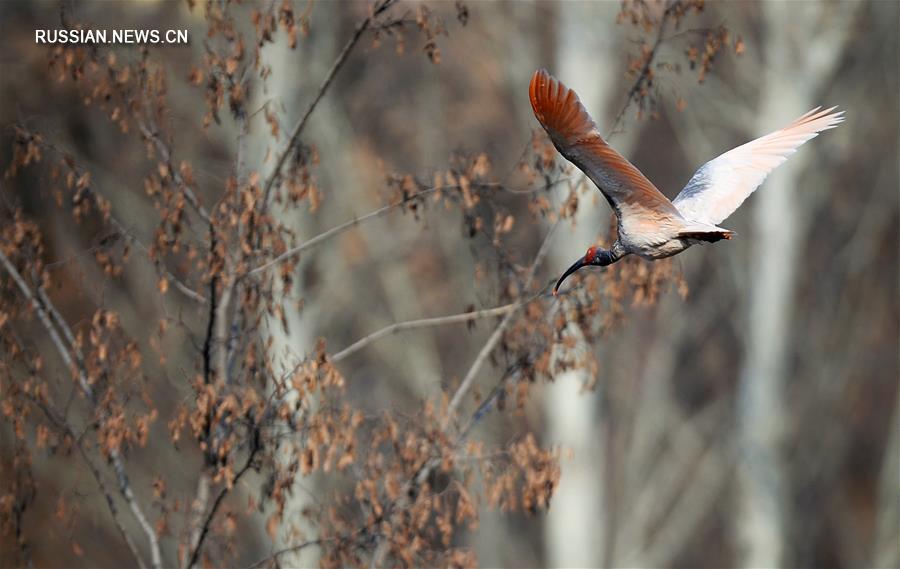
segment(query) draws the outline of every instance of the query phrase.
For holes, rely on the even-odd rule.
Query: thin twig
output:
[[[201,469],[194,495],[191,504],[191,514],[188,529],[188,547],[181,549],[183,555],[180,561],[182,569],[188,569],[194,565],[199,554],[202,537],[205,533],[203,525],[204,515],[209,498],[211,479],[206,463]],[[209,439],[207,430],[207,441]]]
[[[484,362],[499,342],[506,329],[511,325],[513,318],[528,301],[521,301],[511,308],[479,353],[469,371],[452,398],[442,425],[442,430],[447,431],[449,427],[449,422],[455,414],[472,385],[477,374]],[[430,474],[442,462],[438,456],[425,463],[417,473],[405,484],[400,498],[390,506],[385,514],[385,518],[393,511],[404,508],[411,498],[426,480]],[[523,288],[526,292],[530,287],[538,267],[547,253],[555,231],[559,224],[558,219],[545,237],[543,242],[528,271]],[[383,534],[379,533],[376,537],[375,551],[370,564],[371,568],[383,567],[388,551],[388,541]],[[474,413],[476,414],[482,410],[480,406]],[[457,438],[458,442],[462,440],[461,436]]]
[[[147,257],[158,270],[165,275],[166,279],[180,292],[192,301],[202,304],[206,302],[205,297],[195,291],[165,267],[162,262],[150,259],[150,252],[148,247],[136,236],[129,231],[113,214],[109,211],[106,221],[127,241],[136,245]],[[40,146],[54,153],[67,162],[72,161],[71,169],[80,176],[88,170],[78,167],[75,163],[71,153],[49,142],[41,141]],[[89,184],[86,193],[91,199],[97,211],[103,211],[103,205],[93,184]]]
[[[227,261],[223,276],[215,275],[210,280],[210,299],[206,333],[202,352],[205,384],[209,384],[214,381],[227,383],[227,351],[228,311],[235,283],[232,270],[227,267]],[[210,476],[209,469],[214,465],[218,452],[218,448],[214,430],[219,427],[213,424],[212,410],[209,410],[203,436],[206,443],[206,460],[199,476],[192,509],[193,513],[189,528],[188,546],[182,558],[182,566],[186,569],[195,566],[204,539],[209,529],[208,525],[218,508],[219,504],[224,497],[225,489],[217,498],[209,515],[204,523],[204,516],[209,498]],[[209,228],[210,242],[210,256],[214,255],[217,243],[215,228],[211,221]],[[222,293],[217,295],[218,282],[223,280]]]
[[[213,504],[204,521],[199,527],[199,533],[194,544],[186,567],[191,568],[197,564],[202,548],[204,542],[210,530],[213,521],[220,506],[229,492],[246,473],[251,469],[254,459],[260,449],[255,440],[251,444],[250,453],[244,465],[241,469],[235,476],[231,484],[223,487],[213,502]]]
[[[213,275],[210,280],[210,300],[207,320],[206,329],[202,351],[203,373],[204,382],[208,384],[212,382],[212,368],[213,338],[216,318],[218,313],[217,308],[217,298],[216,291],[218,280],[218,275]],[[214,247],[216,238],[212,237],[213,248]]]
[[[268,177],[264,186],[263,199],[263,204],[268,204],[270,193],[276,182],[280,177],[283,166],[299,142],[299,138],[308,120],[329,87],[337,73],[345,63],[348,57],[366,30],[375,18],[389,8],[396,0],[383,0],[380,4],[376,4],[371,14],[358,25],[353,35],[347,42],[330,69],[313,100],[292,130],[286,146],[278,156],[274,168]]]
[[[456,444],[458,445],[465,441],[473,428],[483,417],[488,411],[494,402],[500,395],[509,379],[517,373],[513,370],[508,370],[496,383],[486,398],[479,405],[469,418],[465,426],[460,429]]]
[[[327,540],[321,539],[316,539],[307,541],[275,551],[270,555],[254,563],[245,569],[256,569],[274,561],[277,562],[278,558],[285,555],[299,551],[308,547],[320,545]]]
[[[609,137],[614,134],[626,111],[649,77],[652,66],[659,47],[663,44],[666,39],[664,34],[668,20],[672,14],[672,9],[675,2],[669,2],[666,7],[660,20],[658,33],[653,45],[634,83],[627,93],[626,101],[616,116],[611,127]]]
[[[439,191],[460,189],[459,184],[449,184],[451,185],[438,186],[427,188],[405,197],[397,202],[384,206],[360,217],[356,217],[313,237],[301,244],[286,251],[274,258],[250,270],[241,277],[242,278],[256,275],[327,240],[343,233],[357,226],[384,216],[394,209],[419,199],[425,196]],[[545,184],[537,190],[516,190],[505,188],[499,183],[486,182],[470,184],[475,187],[492,188],[500,188],[509,193],[518,194],[530,194],[536,191],[548,189],[566,181],[570,181],[571,177],[564,177]]]
[[[501,339],[508,327],[512,324],[513,318],[521,307],[521,304],[506,315],[477,356],[469,370],[454,394],[448,406],[445,421],[449,421],[455,414],[470,389],[482,366]],[[523,290],[528,290],[533,282],[536,270],[549,250],[549,246],[559,222],[558,220],[547,234],[535,258],[528,271]]]
[[[27,301],[32,305],[43,325],[48,332],[52,341],[68,369],[77,370],[80,387],[90,399],[94,399],[93,390],[79,368],[74,364],[71,354],[60,336],[58,331],[52,322],[48,311],[44,307],[41,301],[32,293],[31,289],[5,253],[0,248],[0,262],[14,281]],[[69,329],[66,337],[74,337]]]
[[[207,452],[207,458],[198,478],[196,496],[193,504],[193,514],[189,527],[188,546],[182,559],[182,567],[188,569],[196,565],[216,514],[221,504],[234,485],[250,467],[258,449],[256,437],[252,441],[252,448],[245,465],[230,483],[225,485],[214,500],[209,512],[205,514],[209,500],[212,467],[219,451],[219,442],[227,437],[232,428],[228,421],[222,421],[214,426],[211,412],[207,419],[205,433]],[[228,335],[229,326],[228,313],[237,282],[232,265],[225,258],[223,275],[215,274],[210,281],[210,300],[206,334],[203,348],[204,376],[206,382],[229,383],[228,373],[229,369],[228,362],[231,345]],[[249,133],[249,118],[242,108],[238,118],[240,127],[237,141],[233,177],[239,184],[244,177],[244,163],[246,140]],[[214,262],[218,239],[215,226],[211,220],[209,224],[209,251],[211,263]],[[251,66],[245,65],[239,81],[242,89],[247,74]],[[237,229],[237,241],[242,242],[244,229],[243,223],[239,223]],[[222,284],[222,293],[216,294],[220,280]],[[234,80],[228,76],[228,81],[234,85]]]
[[[32,392],[25,395],[34,405],[40,409],[51,423],[71,440],[80,454],[96,482],[98,489],[104,497],[113,520],[114,524],[122,537],[140,569],[145,569],[146,567],[137,547],[130,535],[125,529],[119,515],[118,509],[112,496],[108,490],[99,469],[91,459],[83,445],[81,439],[64,419],[60,417],[50,408],[38,399]]]
[[[372,343],[384,337],[403,331],[421,328],[439,326],[457,323],[469,322],[475,320],[503,315],[520,307],[523,302],[515,302],[503,306],[457,314],[439,317],[426,318],[401,322],[387,326],[360,339],[330,357],[332,362],[336,363],[348,357]]]
[[[168,281],[172,283],[176,290],[177,290],[189,299],[199,304],[205,304],[207,299],[201,294],[195,291],[165,267],[161,261],[154,263],[165,276]],[[130,241],[135,244],[149,257],[149,249],[136,237],[127,232],[123,226],[114,218],[110,217],[110,221],[116,229],[126,237]]]
[[[72,348],[79,365],[83,367],[83,355],[80,349],[77,345],[71,329],[66,324],[62,316],[52,303],[47,295],[43,286],[40,285],[36,287],[38,297],[42,305],[47,308],[47,311],[53,320],[62,332]]]
[[[358,340],[349,346],[330,356],[331,363],[336,363],[345,359],[372,343],[392,334],[414,329],[439,326],[466,322],[503,315],[524,305],[542,296],[544,293],[538,293],[529,298],[502,306],[493,308],[474,311],[445,316],[412,320],[391,324]]]
[[[174,167],[172,161],[172,154],[168,146],[158,134],[158,129],[152,117],[148,117],[148,122],[142,119],[139,112],[135,112],[134,117],[140,131],[148,140],[152,142],[163,161],[168,168],[173,179],[180,187],[187,201],[205,221],[209,222],[209,215],[194,193],[185,183],[179,172]],[[60,17],[62,22],[69,28],[69,24],[64,23],[68,20],[67,10],[61,10]],[[119,93],[123,103],[130,106],[131,102],[126,96]],[[100,55],[95,47],[94,57]]]
[[[113,464],[120,490],[125,500],[147,537],[150,545],[152,565],[157,569],[161,569],[162,565],[161,553],[157,535],[155,530],[147,519],[137,501],[130,484],[125,467],[118,450],[110,450],[110,457]]]
[[[44,300],[35,296],[24,279],[4,252],[0,248],[0,262],[12,278],[27,301],[31,304],[49,335],[52,342],[67,368],[76,372],[79,387],[88,399],[98,409],[99,421],[92,423],[95,429],[100,429],[108,417],[107,412],[99,406],[97,397],[89,382],[85,368],[73,359],[51,318],[50,313],[58,313],[48,298],[44,297],[49,304],[44,305]],[[154,529],[148,521],[135,497],[120,452],[114,448],[109,450],[109,455],[119,486],[119,490],[149,540],[153,568],[159,569],[162,565],[161,553],[158,538]],[[69,326],[64,320],[60,319],[59,325],[66,337],[74,337]]]
[[[429,188],[418,192],[392,204],[383,207],[357,218],[350,220],[332,228],[279,255],[273,259],[247,272],[244,277],[256,275],[304,251],[353,228],[360,224],[376,219],[385,215],[395,208],[416,200],[424,196],[441,190],[459,188],[452,185]]]
[[[145,137],[153,143],[162,160],[166,165],[172,178],[179,187],[188,202],[201,218],[208,223],[211,220],[209,214],[191,189],[186,183],[178,170],[174,166],[172,159],[172,154],[167,144],[162,139],[158,133],[154,123],[148,124],[137,118],[137,123],[140,130]]]

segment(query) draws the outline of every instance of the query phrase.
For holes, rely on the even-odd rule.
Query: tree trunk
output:
[[[602,385],[594,394],[583,389],[592,379],[586,369],[580,369],[560,373],[545,387],[544,414],[547,424],[547,443],[560,446],[572,454],[563,453],[561,482],[555,494],[544,525],[544,536],[548,567],[595,567],[603,564],[607,534],[605,464],[607,436],[597,397],[602,397]],[[621,29],[614,23],[617,6],[610,4],[567,5],[559,11],[557,64],[553,73],[578,93],[583,103],[598,123],[601,132],[608,134],[611,119],[606,111],[612,102],[620,97],[623,89],[620,52],[607,44],[620,37]],[[552,269],[564,268],[605,233],[610,213],[593,184],[587,180],[588,191],[580,196],[579,206],[574,216],[575,228],[567,225],[554,244]],[[636,124],[614,139],[617,150],[627,156],[637,137],[635,131],[641,127]],[[577,326],[571,325],[568,330],[577,339],[570,352],[577,354],[595,349],[582,338]],[[570,165],[577,177],[582,174]]]
[[[778,567],[791,562],[786,556],[786,539],[790,534],[790,472],[782,446],[786,436],[788,410],[785,405],[785,386],[790,374],[787,366],[792,344],[791,329],[793,301],[797,284],[797,256],[806,237],[808,222],[797,202],[794,189],[801,185],[806,156],[802,151],[771,175],[752,203],[757,254],[749,273],[753,277],[748,287],[750,312],[745,366],[741,374],[738,398],[738,437],[741,451],[738,466],[738,498],[740,513],[735,529],[741,564],[745,567]],[[842,22],[839,26],[823,26],[816,19],[822,16],[820,6],[780,2],[765,5],[767,37],[765,74],[756,131],[764,134],[822,103],[815,99],[824,81],[830,80],[849,34],[846,23],[856,8],[854,4],[828,16]]]

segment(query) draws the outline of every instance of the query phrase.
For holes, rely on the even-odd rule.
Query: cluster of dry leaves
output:
[[[659,50],[664,43],[681,35],[688,35],[701,38],[699,44],[692,40],[684,50],[691,71],[697,71],[697,81],[702,83],[712,68],[718,54],[731,45],[735,55],[741,55],[745,48],[742,38],[738,35],[732,42],[729,30],[722,24],[709,28],[705,27],[682,30],[682,23],[692,15],[698,18],[705,8],[705,0],[683,0],[672,2],[649,2],[645,0],[623,0],[618,22],[627,22],[653,36],[652,40],[642,39],[635,55],[628,57],[628,76],[636,78],[628,97],[635,100],[638,118],[647,112],[656,117],[656,107],[662,99],[658,71],[680,71],[680,63],[659,60]],[[686,107],[686,100],[679,96],[676,101],[676,108],[682,112]],[[620,113],[613,126],[617,127],[622,117]]]

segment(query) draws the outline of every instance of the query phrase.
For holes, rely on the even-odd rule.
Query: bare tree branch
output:
[[[332,228],[279,255],[273,259],[247,272],[244,277],[256,275],[300,253],[349,230],[363,223],[382,217],[394,209],[398,207],[414,201],[429,194],[442,190],[458,188],[460,186],[441,186],[426,189],[405,198],[397,202],[383,207],[357,218],[350,220]]]
[[[24,279],[4,252],[0,248],[0,262],[12,278],[25,298],[33,307],[56,349],[68,369],[75,371],[80,388],[85,395],[98,410],[99,420],[92,425],[97,429],[106,422],[107,414],[98,404],[97,397],[88,380],[85,368],[78,362],[73,361],[71,354],[59,334],[51,319],[50,313],[58,314],[55,307],[46,299],[48,303],[45,307],[42,300],[35,296]],[[159,569],[162,565],[161,555],[158,538],[154,529],[144,514],[134,495],[121,455],[117,449],[109,449],[109,455],[118,483],[120,492],[146,535],[150,546],[153,567]],[[68,325],[60,318],[59,324],[67,338],[75,338]]]
[[[251,443],[251,449],[245,464],[236,474],[230,485],[226,485],[220,490],[202,524],[198,526],[199,530],[198,534],[191,546],[191,551],[189,557],[189,561],[185,566],[190,568],[196,566],[203,546],[204,541],[210,530],[212,523],[219,508],[230,491],[237,483],[251,468],[254,460],[260,449],[255,439]]]
[[[337,363],[369,345],[387,336],[400,332],[414,329],[439,326],[457,323],[468,322],[484,318],[503,315],[518,308],[527,301],[521,301],[490,309],[486,309],[446,316],[419,319],[396,323],[385,327],[362,338],[330,357],[332,362]]]
[[[635,81],[627,93],[626,100],[619,112],[617,114],[610,128],[610,136],[616,133],[617,128],[623,118],[625,113],[646,82],[650,79],[652,67],[659,47],[666,41],[665,32],[668,21],[672,14],[672,10],[675,3],[668,1],[661,17],[656,38],[650,51],[645,57],[645,61],[641,68]]]
[[[154,123],[149,124],[142,121],[138,118],[137,120],[139,128],[144,136],[153,143],[162,160],[166,165],[172,178],[181,190],[188,202],[205,222],[209,223],[210,217],[208,212],[200,202],[196,195],[186,183],[179,171],[173,164],[171,151],[165,142],[160,136]]]
[[[397,202],[387,205],[361,216],[345,222],[309,239],[303,243],[252,269],[244,274],[241,278],[257,275],[276,265],[286,261],[290,258],[318,245],[359,225],[382,217],[399,207],[439,191],[452,190],[457,190],[462,187],[457,184],[452,184],[427,188],[405,197]],[[515,194],[531,194],[532,190],[525,191],[505,188],[500,183],[482,182],[470,184],[474,187],[497,188]],[[543,185],[538,189],[545,190],[572,179],[568,177],[563,177]]]
[[[281,556],[300,551],[308,547],[320,545],[327,540],[319,539],[306,541],[289,547],[283,548],[260,560],[247,567],[246,569],[256,569],[264,566],[275,561],[277,567],[278,560]]]
[[[456,412],[470,389],[481,367],[499,342],[507,328],[512,324],[513,318],[523,304],[519,304],[506,315],[477,356],[449,403],[445,420],[450,420]],[[526,292],[532,284],[537,268],[549,250],[549,245],[560,221],[557,221],[547,234],[535,258],[528,271],[523,289]]]
[[[511,308],[479,353],[465,378],[455,393],[448,406],[447,413],[442,426],[443,430],[450,429],[450,421],[473,384],[478,372],[486,359],[496,346],[506,329],[511,325],[513,318],[524,303],[520,303]],[[410,497],[427,479],[430,474],[440,463],[440,459],[433,459],[426,462],[415,476],[410,480],[406,482],[400,498],[386,511],[385,516],[402,509],[409,503]],[[528,271],[522,290],[527,291],[530,287],[538,267],[549,250],[549,245],[559,223],[558,219],[548,232]],[[388,550],[388,542],[383,534],[379,533],[375,539],[376,545],[370,565],[371,568],[383,567]],[[475,412],[475,416],[482,411],[480,406]]]
[[[195,291],[165,267],[162,262],[149,259],[149,248],[135,235],[126,228],[110,211],[106,220],[115,230],[119,234],[129,242],[135,244],[148,258],[151,262],[177,290],[193,301],[202,304],[206,302],[205,297]],[[54,144],[41,140],[40,146],[58,155],[66,162],[70,161],[75,165],[69,166],[79,175],[88,171],[83,168],[78,167],[70,153]],[[86,193],[92,201],[95,208],[100,212],[103,204],[94,184],[89,184]],[[104,198],[108,202],[108,198]]]
[[[292,130],[286,146],[278,156],[274,168],[265,183],[263,194],[263,204],[268,204],[270,194],[276,182],[280,177],[283,166],[299,142],[299,138],[309,118],[331,84],[338,71],[342,68],[351,52],[373,20],[391,6],[396,0],[383,0],[373,6],[372,13],[358,25],[353,35],[347,42],[330,69],[313,100]]]
[[[119,516],[118,508],[112,495],[107,489],[101,473],[85,449],[81,438],[64,419],[58,416],[56,412],[37,398],[34,394],[30,393],[25,396],[37,407],[41,410],[50,422],[54,424],[59,431],[68,436],[78,451],[92,475],[100,492],[104,497],[114,523],[140,569],[146,569],[145,564],[134,541],[126,530]]]
[[[208,384],[214,381],[227,383],[228,312],[235,284],[234,272],[226,261],[223,276],[215,275],[210,280],[210,301],[206,332],[202,352],[204,371],[204,381]],[[189,568],[195,565],[210,524],[226,492],[227,488],[218,496],[205,522],[204,517],[210,495],[211,475],[209,470],[214,466],[218,449],[216,429],[223,427],[213,425],[212,418],[213,409],[209,409],[204,434],[206,445],[205,461],[197,482],[197,487],[192,505],[192,515],[189,527],[189,540],[182,559],[182,567]],[[214,226],[210,222],[210,255],[214,255],[217,239]],[[219,281],[223,282],[221,295],[216,293]],[[253,452],[241,474],[245,472],[253,458]]]

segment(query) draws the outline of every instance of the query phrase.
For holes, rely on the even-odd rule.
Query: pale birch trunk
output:
[[[788,360],[790,354],[793,299],[797,283],[798,252],[803,248],[808,219],[803,215],[795,190],[815,191],[803,185],[803,171],[809,154],[800,152],[766,180],[765,187],[753,198],[755,253],[749,270],[749,323],[746,358],[739,385],[738,434],[741,453],[738,465],[738,496],[739,516],[735,528],[741,566],[750,568],[783,566],[790,563],[787,550],[790,522],[790,466],[783,452],[789,410],[785,405],[785,386],[789,379]],[[825,11],[820,4],[773,2],[765,5],[766,37],[766,62],[756,132],[765,133],[789,122],[804,112],[823,103],[815,99],[825,81],[830,79],[849,34],[847,21],[852,17],[856,5],[839,6],[840,10]]]
[[[248,163],[260,165],[260,179],[266,180],[274,167],[274,157],[285,147],[287,135],[314,96],[318,86],[330,67],[338,48],[338,14],[324,9],[313,21],[314,35],[306,41],[300,39],[295,50],[289,49],[286,38],[280,33],[275,44],[266,48],[263,54],[264,62],[271,67],[272,72],[263,89],[259,84],[254,100],[261,102],[269,99],[281,125],[281,134],[278,141],[272,141],[268,126],[260,121],[255,124],[247,139]],[[306,302],[303,312],[299,313],[290,299],[284,302],[286,330],[278,316],[264,316],[262,327],[263,342],[271,339],[272,370],[276,377],[285,377],[304,356],[313,350],[316,334],[314,328],[317,309],[315,302]],[[287,501],[275,544],[276,548],[288,547],[298,541],[315,538],[314,530],[301,513],[311,502],[310,493],[295,485]],[[272,202],[272,213],[275,219],[301,235],[307,235],[314,223],[309,215],[298,216],[296,210],[287,210]],[[318,551],[314,548],[305,548],[287,559],[291,566],[310,567],[318,565]],[[315,117],[308,126],[303,139],[318,144]],[[281,449],[280,458],[285,464],[295,459],[293,445],[286,445]],[[295,391],[287,395],[290,404],[298,397]],[[280,280],[276,279],[276,297],[281,294]],[[308,489],[313,480],[302,480],[303,487]],[[323,109],[319,107],[315,113],[320,114]],[[292,294],[297,294],[296,286]]]
[[[875,540],[874,549],[874,566],[880,569],[886,569],[900,565],[900,520],[900,390],[898,390],[897,399],[892,420],[890,424],[891,433],[888,440],[883,462],[879,484]]]
[[[547,565],[553,567],[596,567],[603,563],[607,533],[605,463],[607,437],[597,398],[603,394],[602,383],[594,393],[583,390],[593,380],[585,369],[574,369],[559,374],[545,388],[543,411],[547,424],[547,443],[560,446],[571,453],[563,452],[561,482],[555,494],[544,525],[544,535]],[[608,108],[628,86],[622,79],[621,56],[614,43],[620,36],[620,28],[614,23],[617,6],[610,4],[564,6],[559,12],[557,66],[551,71],[577,93],[604,133],[610,131]],[[606,232],[610,212],[593,183],[587,182],[588,191],[581,195],[573,229],[569,224],[556,240],[549,265],[552,270],[563,270]],[[617,150],[627,156],[636,139],[635,131],[640,125],[632,125],[613,140]],[[567,331],[577,339],[572,355],[596,350],[582,336],[577,326],[571,324]],[[571,165],[573,174],[580,176],[581,172]]]

